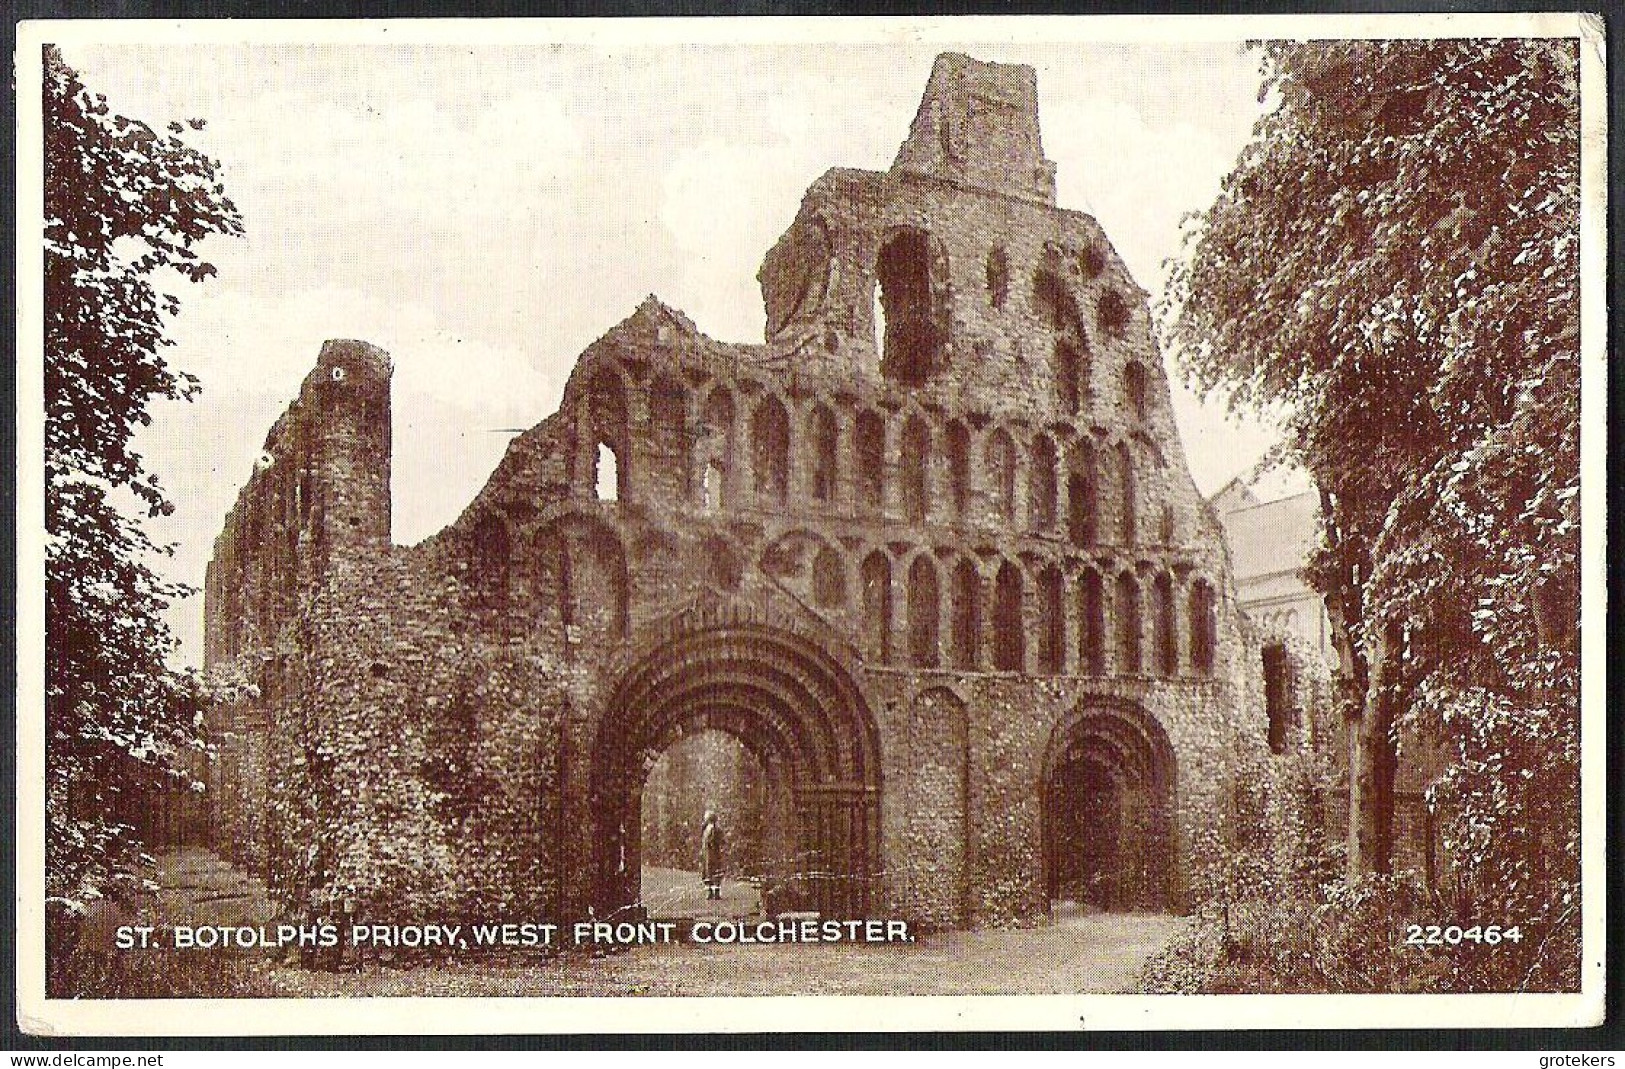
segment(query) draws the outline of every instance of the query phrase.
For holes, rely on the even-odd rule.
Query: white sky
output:
[[[394,540],[413,544],[451,522],[485,482],[513,434],[553,413],[576,355],[652,293],[689,314],[704,332],[727,341],[761,341],[764,316],[755,276],[762,256],[795,216],[804,188],[833,165],[886,170],[907,133],[936,53],[947,50],[1037,67],[1044,149],[1058,165],[1059,204],[1095,214],[1141,284],[1159,294],[1183,215],[1211,204],[1259,112],[1257,62],[1235,43],[1018,45],[973,40],[808,46],[380,45],[64,45],[65,58],[116,111],[159,125],[178,118],[208,120],[192,142],[223,162],[223,182],[246,219],[245,240],[213,239],[202,248],[221,273],[203,286],[185,286],[169,359],[203,380],[197,402],[159,406],[152,429],[136,443],[178,505],[154,536],[177,545],[171,575],[199,587],[214,539],[275,418],[291,402],[325,338],[359,337],[389,350],[394,360]],[[1207,493],[1250,466],[1273,440],[1266,428],[1235,423],[1185,391],[1171,368],[1176,413],[1197,486]],[[201,595],[170,614],[186,662],[201,661]]]

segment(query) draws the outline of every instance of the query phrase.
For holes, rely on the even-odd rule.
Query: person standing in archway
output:
[[[721,900],[723,837],[717,822],[717,813],[709,808],[705,813],[701,838],[699,859],[701,879],[707,890],[707,900]]]

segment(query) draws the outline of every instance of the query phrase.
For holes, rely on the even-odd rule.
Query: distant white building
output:
[[[1268,632],[1296,635],[1321,653],[1329,665],[1335,661],[1328,619],[1322,598],[1305,582],[1300,573],[1317,542],[1318,503],[1315,491],[1306,491],[1272,501],[1260,502],[1248,485],[1238,476],[1209,498],[1222,522],[1230,549],[1239,608]]]

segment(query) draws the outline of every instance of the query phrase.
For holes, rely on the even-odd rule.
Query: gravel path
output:
[[[720,946],[685,943],[637,948],[597,959],[578,952],[530,962],[454,960],[432,966],[377,968],[362,974],[327,974],[278,969],[269,977],[279,995],[437,995],[460,996],[643,995],[676,996],[1061,994],[1133,992],[1141,965],[1187,922],[1182,918],[1150,914],[1073,915],[1036,929],[945,933],[921,938],[917,943],[885,945],[831,944]]]
[[[676,996],[1065,994],[1133,992],[1142,963],[1187,923],[1184,918],[1155,914],[1106,914],[1059,908],[1049,924],[1032,929],[953,932],[922,936],[914,943],[701,945],[686,943],[639,947],[601,957],[575,951],[547,957],[514,952],[492,957],[474,953],[429,964],[369,964],[364,972],[315,972],[273,963],[269,954],[247,952],[240,961],[251,976],[245,989],[279,997],[647,995]],[[262,922],[267,914],[262,887],[211,856],[199,853],[164,858],[166,914],[233,924]],[[707,903],[695,873],[652,869],[645,877],[644,894],[654,916],[742,918],[756,913],[755,891],[747,885],[727,882],[722,903]]]

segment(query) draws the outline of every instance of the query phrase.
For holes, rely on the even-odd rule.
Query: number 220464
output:
[[[1522,941],[1523,934],[1518,926],[1486,925],[1474,925],[1469,927],[1410,924],[1406,926],[1404,944],[1418,947],[1437,946],[1453,946],[1469,943],[1493,946],[1503,942],[1518,943]]]

